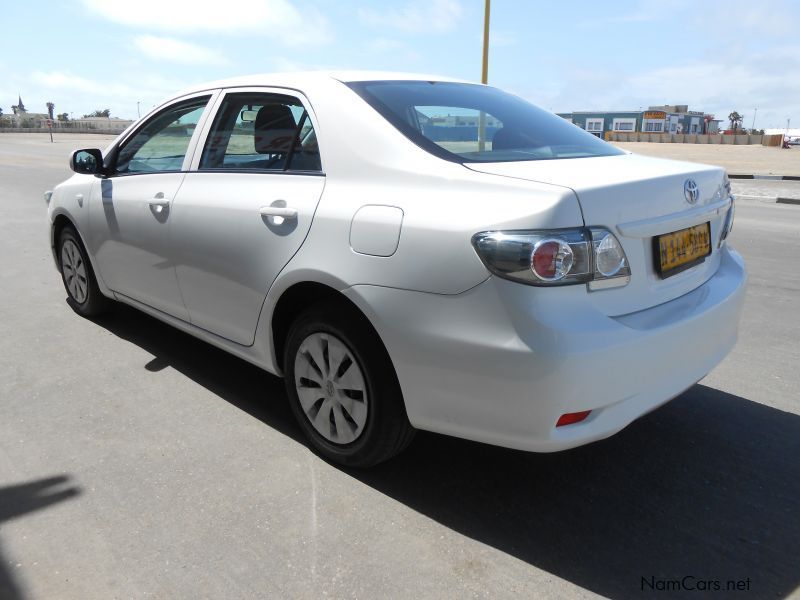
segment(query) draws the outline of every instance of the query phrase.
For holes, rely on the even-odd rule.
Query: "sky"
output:
[[[200,82],[251,73],[328,69],[367,69],[437,74],[480,81],[484,0],[248,0],[241,2],[194,0],[44,0],[37,2],[8,2],[0,12],[4,25],[0,48],[0,107],[8,114],[20,94],[29,112],[46,112],[46,101],[76,118],[97,109],[109,108],[113,117],[134,118],[183,88]],[[600,2],[525,0],[492,0],[489,84],[511,91],[554,113],[587,110],[635,110],[661,104],[685,104],[724,119],[734,109],[744,116],[745,127],[768,128],[800,125],[800,3],[796,0],[619,0]]]

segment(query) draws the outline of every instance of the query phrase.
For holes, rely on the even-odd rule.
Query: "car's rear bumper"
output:
[[[448,296],[363,285],[354,286],[345,292],[369,317],[385,343],[397,371],[411,423],[418,428],[513,448],[545,452],[561,450],[611,436],[641,416],[685,391],[718,364],[735,344],[747,276],[740,256],[724,246],[719,269],[707,282],[684,296],[637,313],[613,317],[598,312],[588,301],[585,287],[536,288],[493,278],[460,295]],[[586,421],[562,427],[555,426],[561,414],[592,410]]]

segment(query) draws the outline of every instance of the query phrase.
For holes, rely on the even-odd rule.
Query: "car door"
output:
[[[176,271],[181,293],[193,324],[242,345],[252,345],[261,308],[270,285],[299,248],[308,231],[325,183],[313,122],[307,102],[297,95],[257,88],[226,92],[217,102],[218,107],[201,150],[198,145],[193,164],[173,204],[171,219],[172,235],[175,246]]]
[[[111,290],[168,314],[189,321],[188,312],[181,298],[171,254],[172,244],[170,238],[172,203],[183,181],[191,156],[190,152],[199,137],[201,123],[212,94],[204,93],[176,101],[149,118],[107,156],[108,176],[95,182],[91,193],[89,211],[89,245],[102,278]]]

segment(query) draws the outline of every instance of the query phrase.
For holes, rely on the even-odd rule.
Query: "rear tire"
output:
[[[353,467],[369,467],[389,459],[404,449],[413,438],[414,430],[408,420],[398,380],[387,352],[377,335],[362,315],[342,302],[331,306],[313,307],[300,314],[292,325],[288,334],[284,358],[285,382],[291,409],[313,449],[324,458],[341,465]]]
[[[58,242],[58,257],[63,283],[68,296],[67,301],[71,308],[80,315],[86,317],[94,317],[105,311],[109,305],[109,301],[100,291],[90,262],[86,251],[75,229],[71,226],[66,226],[61,232]]]

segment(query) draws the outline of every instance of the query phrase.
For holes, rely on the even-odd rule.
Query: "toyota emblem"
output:
[[[698,184],[692,179],[686,179],[684,186],[684,193],[686,201],[690,204],[695,204],[699,198],[700,194]]]

